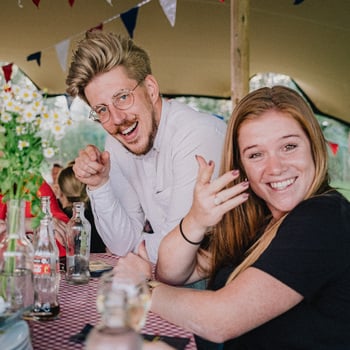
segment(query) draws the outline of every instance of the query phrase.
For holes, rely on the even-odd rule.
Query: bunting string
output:
[[[71,40],[79,36],[83,35],[86,31],[84,31],[73,35],[52,46],[49,46],[27,56],[27,61],[36,61],[39,66],[41,65],[42,56],[42,52],[53,48],[54,47],[56,50],[57,57],[63,71],[66,72],[67,60],[69,47]],[[133,32],[135,28],[138,9],[152,1],[153,0],[143,0],[135,6],[129,10],[123,13],[119,13],[109,18],[96,26],[87,30],[89,31],[98,29],[102,30],[104,25],[113,21],[121,17],[130,37],[133,38]],[[165,0],[171,3],[175,3],[176,5],[176,0]],[[174,6],[169,6],[173,9],[170,11],[174,12]],[[71,6],[75,3],[71,0],[70,4]],[[175,15],[172,13],[172,18]],[[112,5],[110,1],[107,2]],[[37,4],[39,5],[40,0]],[[169,15],[166,13],[167,17]]]

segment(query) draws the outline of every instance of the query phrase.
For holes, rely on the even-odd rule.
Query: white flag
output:
[[[63,72],[66,72],[67,62],[68,51],[70,43],[70,39],[69,39],[62,41],[55,45],[56,51],[60,65],[61,65]]]
[[[175,23],[176,15],[176,10],[177,0],[159,0],[160,5],[162,6],[163,10],[169,21],[172,27],[174,27]]]

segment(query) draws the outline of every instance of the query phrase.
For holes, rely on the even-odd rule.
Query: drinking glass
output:
[[[135,272],[134,274],[127,274],[116,273],[113,269],[111,271],[104,273],[101,278],[97,294],[97,311],[102,315],[104,311],[105,299],[109,294],[122,289],[126,293],[127,313],[127,319],[128,325],[136,331],[139,332],[145,324],[147,314],[150,308],[151,294],[144,276]]]

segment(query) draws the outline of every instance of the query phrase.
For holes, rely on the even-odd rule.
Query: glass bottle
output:
[[[142,349],[143,340],[140,334],[139,334],[128,325],[127,297],[125,291],[119,289],[117,290],[110,290],[103,296],[103,307],[99,309],[101,313],[101,319],[97,326],[89,333],[85,345],[85,350],[137,350]]]
[[[42,321],[54,319],[59,315],[60,307],[58,300],[58,295],[60,279],[59,262],[59,252],[55,241],[53,229],[53,221],[50,209],[50,198],[45,196],[41,198],[41,204],[44,215],[40,222],[40,225],[35,234],[34,249],[34,266],[33,270],[34,278],[34,306],[30,316],[34,319]]]
[[[89,282],[90,277],[89,266],[91,231],[91,223],[85,218],[84,211],[84,202],[73,202],[73,215],[67,225],[66,255],[66,281],[71,284],[85,284]]]
[[[22,310],[32,308],[34,299],[33,284],[33,255],[34,251],[31,243],[27,238],[25,232],[25,201],[18,199],[12,199],[7,202],[7,213],[6,222],[7,230],[0,244],[0,296],[6,304],[6,312],[10,314]]]

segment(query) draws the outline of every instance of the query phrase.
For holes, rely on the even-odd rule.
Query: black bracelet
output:
[[[184,218],[182,218],[179,224],[179,226],[180,232],[182,236],[184,239],[185,240],[189,243],[193,245],[200,245],[202,242],[202,240],[198,242],[194,242],[188,239],[185,235],[182,229],[182,225]]]

